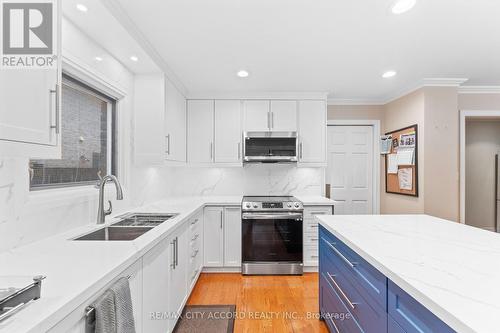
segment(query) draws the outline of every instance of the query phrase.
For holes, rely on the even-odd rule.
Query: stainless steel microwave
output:
[[[298,141],[296,132],[254,131],[256,132],[245,132],[244,137],[243,154],[245,163],[290,163],[297,162]]]

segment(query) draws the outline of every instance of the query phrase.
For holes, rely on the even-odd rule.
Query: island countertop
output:
[[[318,216],[321,225],[341,240],[377,269],[457,332],[472,332],[485,333],[498,332],[500,325],[500,234],[425,215],[394,215],[352,216]]]

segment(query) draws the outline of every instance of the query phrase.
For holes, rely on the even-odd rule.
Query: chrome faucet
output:
[[[108,200],[109,204],[109,208],[106,210],[104,210],[104,190],[106,183],[110,181],[114,183],[116,188],[116,200],[123,200],[123,193],[122,188],[117,178],[113,175],[107,175],[102,178],[98,184],[99,192],[99,204],[98,209],[97,224],[104,224],[106,216],[112,214],[112,204],[110,200]]]

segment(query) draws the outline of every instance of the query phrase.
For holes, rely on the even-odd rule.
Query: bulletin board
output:
[[[385,155],[385,177],[386,193],[390,193],[417,197],[419,196],[418,175],[418,126],[417,124],[400,129],[385,134],[392,136],[392,142],[390,154]],[[413,145],[413,160],[409,161],[409,151],[410,153]],[[401,154],[398,156],[399,149]],[[399,162],[394,163],[395,159]],[[407,153],[405,157],[403,153]]]

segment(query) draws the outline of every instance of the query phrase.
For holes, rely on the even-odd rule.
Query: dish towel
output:
[[[135,325],[133,313],[133,309],[130,290],[128,278],[123,277],[118,279],[109,290],[114,296],[115,311],[116,321],[116,333],[135,333]]]
[[[107,289],[91,306],[95,309],[95,322],[93,323],[95,326],[94,333],[115,333],[116,331],[115,297],[114,293]]]

